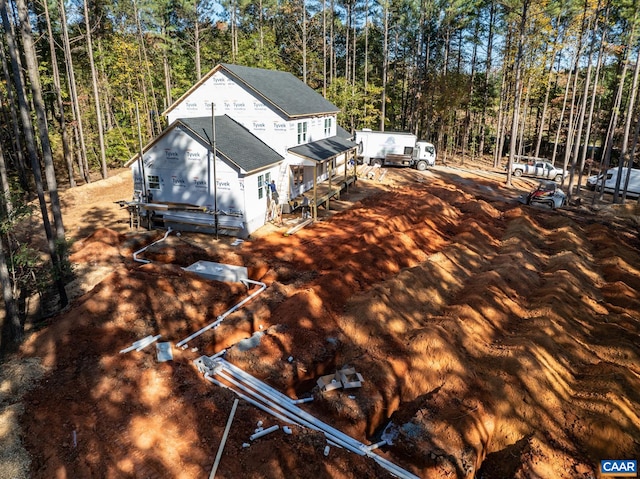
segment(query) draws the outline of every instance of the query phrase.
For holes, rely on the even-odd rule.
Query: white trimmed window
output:
[[[264,175],[259,175],[258,178],[258,198],[260,199],[264,198],[266,192],[266,188],[267,186],[265,182],[265,178]]]
[[[331,129],[332,119],[330,118],[325,118],[324,121],[324,131],[325,137],[329,137],[331,133]]]
[[[302,144],[307,142],[307,122],[299,122],[298,125],[298,132],[297,136],[298,144]]]
[[[258,198],[261,199],[267,196],[269,185],[271,181],[271,177],[270,172],[258,176]]]
[[[147,187],[150,189],[155,189],[159,190],[160,188],[160,179],[158,175],[148,175],[147,180]]]

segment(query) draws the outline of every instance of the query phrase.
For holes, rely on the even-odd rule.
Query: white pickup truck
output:
[[[526,163],[518,161],[513,161],[511,168],[512,174],[517,177],[524,176],[531,176],[533,177],[550,179],[560,183],[568,174],[567,171],[561,168],[556,168],[553,164],[548,161],[537,159]]]

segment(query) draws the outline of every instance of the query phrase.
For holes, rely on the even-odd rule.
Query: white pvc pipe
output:
[[[259,294],[267,288],[265,283],[248,279],[246,279],[241,281],[243,282],[261,286],[260,289],[249,296],[234,306],[218,317],[218,318],[222,320],[226,318],[230,314],[238,309],[247,302]]]
[[[131,346],[121,350],[120,351],[121,354],[125,353],[130,352],[136,349],[145,347],[152,343],[161,337],[161,335],[154,336],[150,335],[142,339],[135,341]]]
[[[272,409],[278,410],[282,409],[284,414],[291,415],[301,424],[324,433],[328,440],[331,440],[359,455],[366,455],[376,461],[379,465],[398,477],[405,479],[419,479],[418,477],[371,451],[368,446],[356,440],[336,429],[326,424],[292,404],[292,400],[273,388],[262,382],[223,359],[218,358],[215,362],[231,375],[245,381],[258,392],[266,396],[266,401]],[[222,376],[224,372],[219,369],[214,373]],[[224,374],[226,380],[230,380],[228,375]],[[242,388],[252,394],[248,388]],[[241,383],[235,383],[242,387]]]
[[[149,260],[138,258],[138,255],[154,245],[165,240],[172,231],[173,230],[169,227],[165,235],[160,239],[152,243],[133,253],[133,257],[134,261],[139,262],[146,264],[150,263],[151,261]]]
[[[265,402],[270,408],[280,412],[292,418],[297,422],[311,429],[323,432],[327,437],[332,439],[341,444],[346,448],[360,455],[364,455],[367,453],[362,448],[363,444],[338,430],[327,425],[294,405],[290,404],[291,400],[283,395],[286,400],[284,404],[274,397],[269,392],[270,387],[266,384],[267,392],[253,384],[249,384],[264,396],[258,399]],[[231,372],[223,370],[217,370],[215,373],[250,394],[255,394],[249,387],[235,380]]]
[[[380,442],[367,446],[367,449],[370,451],[378,448],[382,446],[387,445],[387,441],[385,440],[380,441]]]
[[[240,398],[255,406],[271,415],[280,420],[288,424],[293,424],[298,425],[289,419],[268,408],[262,404],[243,394],[225,385],[208,374],[205,374],[204,377],[206,380],[222,388],[231,390]]]
[[[247,302],[252,299],[266,289],[266,283],[250,280],[243,280],[244,282],[253,284],[260,285],[260,288],[249,296],[241,301],[221,315],[217,317],[216,321],[215,321],[195,332],[186,338],[180,341],[176,345],[176,347],[181,347],[210,329],[217,327],[226,317]]]
[[[275,425],[268,428],[258,432],[250,436],[250,440],[252,441],[259,438],[264,436],[279,429],[279,425]]]
[[[242,389],[242,390],[266,403],[269,409],[277,411],[281,418],[281,413],[287,416],[285,422],[290,423],[292,422],[309,428],[324,433],[328,440],[335,442],[342,447],[351,451],[359,455],[366,455],[366,452],[361,448],[362,444],[347,436],[346,437],[352,441],[344,441],[343,438],[335,436],[321,427],[306,420],[268,399],[264,397],[255,396],[256,392],[241,383],[239,383],[230,376],[224,374],[220,374],[220,370],[215,372],[227,381]],[[320,423],[325,426],[327,424]]]
[[[182,347],[190,341],[207,331],[218,326],[227,316],[235,311],[266,289],[266,284],[262,282],[247,279],[241,281],[243,282],[260,286],[258,290],[247,297],[219,316],[217,318],[214,322],[204,327],[176,344],[176,347]],[[137,256],[152,246],[165,240],[172,231],[169,227],[166,234],[160,239],[148,245],[133,253],[133,257],[134,261],[146,264],[152,263],[150,260],[140,258]]]
[[[292,400],[283,394],[258,380],[241,369],[223,359],[217,358],[216,362],[220,363],[225,369],[235,376],[242,379],[255,386],[260,390],[265,392],[265,394],[273,398],[277,403],[282,405],[287,410],[313,424],[317,427],[349,443],[360,443],[354,439],[338,430],[321,422],[318,419],[292,404]],[[326,425],[326,429],[322,427]]]
[[[217,470],[222,454],[229,432],[236,410],[239,400],[236,398],[234,401],[223,435],[221,442],[216,455],[212,469],[209,476],[209,479],[213,479]]]
[[[157,335],[152,337],[147,341],[146,341],[142,344],[139,345],[136,349],[136,351],[140,351],[150,345],[157,341],[160,337],[161,339],[161,335]]]

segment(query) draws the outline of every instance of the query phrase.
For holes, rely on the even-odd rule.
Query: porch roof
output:
[[[357,148],[357,143],[335,135],[334,137],[328,138],[305,144],[287,149],[289,153],[321,163],[333,159],[341,154]]]

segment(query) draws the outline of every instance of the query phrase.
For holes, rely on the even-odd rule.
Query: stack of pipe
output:
[[[273,416],[286,424],[301,426],[324,433],[329,444],[349,450],[359,455],[370,457],[386,470],[395,476],[404,479],[419,479],[417,476],[405,470],[372,451],[383,444],[366,445],[349,436],[316,418],[300,408],[290,398],[220,357],[210,362],[205,372],[205,379],[219,386],[231,389],[241,398]]]

